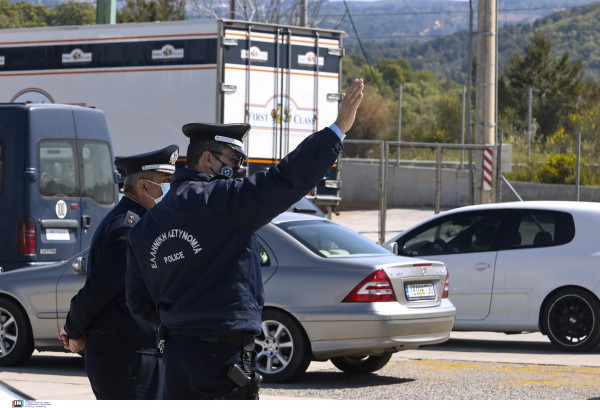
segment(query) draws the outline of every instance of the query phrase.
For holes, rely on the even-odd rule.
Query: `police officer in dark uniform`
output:
[[[172,145],[163,149],[139,155],[117,159],[114,164],[124,177],[124,196],[102,221],[95,232],[90,249],[85,285],[71,301],[70,310],[60,336],[67,348],[74,352],[79,352],[85,347],[85,367],[92,389],[97,399],[156,399],[162,397],[162,380],[159,376],[158,360],[154,354],[155,342],[155,327],[133,316],[126,305],[125,292],[126,251],[130,230],[148,210],[160,201],[169,187],[178,154],[178,146]]]
[[[261,318],[264,296],[255,232],[310,191],[335,163],[341,150],[344,133],[350,129],[362,97],[363,81],[356,79],[340,104],[339,114],[335,124],[308,137],[274,167],[242,179],[231,178],[246,157],[241,140],[250,128],[248,124],[216,125],[193,123],[183,126],[183,133],[191,139],[187,154],[187,168],[178,169],[173,176],[171,189],[162,202],[146,215],[131,231],[128,249],[128,262],[126,282],[127,302],[133,313],[155,324],[162,323],[168,331],[163,357],[165,369],[165,399],[257,399],[261,378],[255,371],[254,336],[261,332]]]

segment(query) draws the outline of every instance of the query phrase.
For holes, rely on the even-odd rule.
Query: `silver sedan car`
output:
[[[383,367],[395,352],[443,342],[449,338],[455,315],[455,308],[448,299],[448,273],[444,263],[398,257],[364,237],[327,219],[302,214],[284,213],[257,232],[266,300],[263,313],[262,333],[256,338],[257,366],[267,382],[286,382],[304,372],[312,360],[331,360],[335,366],[346,372],[357,373],[373,372]],[[62,350],[62,344],[57,338],[59,329],[64,323],[71,298],[85,281],[84,260],[85,252],[72,261],[50,266],[32,268],[0,274],[0,365],[16,364],[29,358],[33,350]]]

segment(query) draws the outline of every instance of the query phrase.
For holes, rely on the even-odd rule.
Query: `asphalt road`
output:
[[[443,344],[397,353],[384,368],[371,375],[348,375],[338,370],[329,362],[313,362],[306,373],[293,382],[286,384],[264,384],[260,399],[269,400],[577,400],[600,399],[600,367],[599,350],[581,354],[561,353],[543,336],[537,333],[514,335],[475,332],[471,333],[453,332],[450,340]],[[58,353],[36,353],[24,366],[2,369],[0,380],[30,397],[42,401],[65,400],[94,400],[85,372],[83,359],[77,355]]]

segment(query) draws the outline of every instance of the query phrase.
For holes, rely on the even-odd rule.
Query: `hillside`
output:
[[[469,29],[469,1],[463,0],[401,0],[351,1],[347,0],[347,4],[361,41],[385,42],[391,40],[403,43],[421,42]],[[497,0],[498,14],[498,25],[532,22],[548,14],[568,8],[590,3],[595,0],[537,0],[533,3],[529,0]],[[345,40],[348,45],[356,44],[358,38],[346,13],[346,8],[342,0],[325,0],[320,8],[318,18],[314,23],[320,27],[341,29],[347,33]],[[211,1],[221,18],[228,18],[230,0]],[[69,0],[8,0],[14,2],[23,1],[52,7]],[[201,18],[193,4],[198,0],[187,0],[186,11],[190,19]],[[125,0],[117,0],[117,7],[123,7]],[[472,0],[473,6],[476,14],[478,0]],[[264,0],[246,0],[260,5]],[[89,2],[95,5],[96,0],[75,0]],[[282,0],[281,3],[289,2],[293,0]]]
[[[573,62],[581,58],[587,78],[600,79],[600,27],[597,22],[600,18],[600,2],[581,5],[547,15],[530,23],[506,24],[498,29],[498,62],[500,71],[518,51],[522,53],[523,46],[528,43],[534,30],[538,29],[544,32],[553,42],[553,54],[557,56],[568,52]],[[435,72],[440,78],[450,78],[463,84],[466,78],[468,55],[468,29],[446,36],[439,37],[426,42],[415,42],[407,44],[397,40],[382,42],[367,42],[363,44],[369,60],[374,61],[382,57],[389,58],[403,57],[409,60],[414,70],[429,70]],[[346,44],[346,53],[351,54],[362,54],[357,45]],[[473,37],[473,55],[476,55],[476,38]]]
[[[393,41],[401,43],[421,42],[452,34],[459,31],[468,30],[469,24],[469,1],[411,0],[380,0],[375,2],[353,1],[346,1],[361,42],[380,42]],[[537,0],[533,2],[526,0],[497,0],[498,16],[498,27],[508,24],[531,23],[546,15],[572,7],[591,3],[595,0]],[[342,0],[326,2],[321,8],[320,16],[323,20],[319,25],[323,27],[338,27],[347,33],[345,43],[349,45],[356,44],[357,37],[349,18],[345,17],[340,27],[339,22],[346,11]],[[473,0],[475,27],[478,0]]]

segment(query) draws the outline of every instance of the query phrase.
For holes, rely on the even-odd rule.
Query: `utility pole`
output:
[[[229,17],[231,20],[235,20],[236,12],[236,0],[230,0],[230,17]]]
[[[466,110],[467,118],[466,116],[468,144],[473,144],[473,131],[471,109],[472,111],[472,67],[473,63],[472,50],[473,48],[472,44],[473,36],[473,11],[472,0],[469,0],[469,25],[468,48],[467,84],[467,96],[468,106]],[[474,180],[473,149],[468,149],[469,179],[469,197],[470,199],[469,204],[475,204]]]
[[[398,120],[397,141],[401,143],[401,137],[402,115],[402,83],[399,84],[398,99]],[[397,160],[396,165],[399,165],[400,157],[400,153],[401,147],[402,146],[398,145],[397,150]]]
[[[116,0],[97,0],[96,13],[96,24],[116,24]]]
[[[532,139],[531,135],[532,127],[532,113],[533,93],[533,89],[530,87],[528,91],[528,107],[527,130],[527,157],[528,161],[530,159],[531,151],[531,143]]]
[[[305,27],[307,26],[308,17],[307,14],[307,1],[305,0],[300,0],[300,26]]]
[[[496,112],[497,57],[496,53],[497,39],[496,31],[497,25],[497,0],[478,0],[478,27],[477,56],[475,121],[475,135],[476,143],[494,146],[490,151],[477,153],[477,163],[482,163],[481,170],[478,170],[475,179],[475,184],[479,191],[479,203],[488,203],[495,202],[495,184],[500,180],[496,180],[495,171],[496,166],[495,147],[497,127]]]

